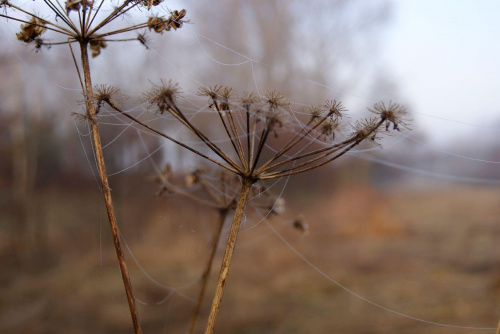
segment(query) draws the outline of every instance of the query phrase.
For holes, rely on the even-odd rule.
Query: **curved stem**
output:
[[[248,195],[252,186],[255,181],[247,178],[243,178],[243,182],[233,220],[226,246],[226,248],[218,279],[217,286],[210,313],[207,326],[204,334],[212,334],[214,331],[215,324],[220,306],[227,277],[233,252],[234,252],[235,244],[245,207],[248,200]]]
[[[102,191],[103,194],[116,252],[124,284],[128,302],[134,328],[136,334],[142,334],[135,302],[132,291],[132,287],[122,247],[118,229],[116,217],[113,204],[105,165],[100,136],[94,103],[92,100],[92,87],[87,46],[87,42],[80,42],[82,65],[85,84],[85,98],[87,109],[87,115],[91,126],[92,134],[93,147],[98,167]]]

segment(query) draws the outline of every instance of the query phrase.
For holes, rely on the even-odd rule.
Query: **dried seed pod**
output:
[[[101,40],[92,40],[89,42],[89,46],[92,51],[92,56],[93,58],[98,56],[99,55],[100,55],[102,49],[107,47],[107,43],[105,41]]]
[[[177,29],[182,27],[183,23],[187,21],[183,20],[186,14],[186,10],[184,9],[183,9],[179,11],[175,10],[172,13],[171,11],[171,16],[169,17],[170,25],[174,30],[178,30]]]
[[[23,24],[21,26],[21,32],[17,33],[16,34],[17,39],[24,42],[28,43],[32,42],[46,31],[45,21],[33,16],[29,23]]]

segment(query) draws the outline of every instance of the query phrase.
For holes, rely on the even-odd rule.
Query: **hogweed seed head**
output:
[[[400,131],[400,126],[407,129],[407,120],[404,118],[407,113],[405,108],[397,104],[390,101],[388,105],[383,102],[376,103],[372,109],[368,108],[372,113],[378,114],[383,122],[385,120],[386,130],[389,130],[390,125],[393,124],[393,130]]]
[[[153,88],[149,91],[144,93],[143,100],[149,103],[148,108],[154,105],[157,107],[161,114],[173,107],[178,96],[180,95],[181,91],[177,83],[175,83],[171,80],[168,81],[168,84],[165,80],[161,80],[161,85]]]
[[[306,110],[307,113],[310,114],[310,121],[312,121],[316,122],[323,118],[322,113],[323,115],[323,110],[321,107],[315,106],[309,106]]]
[[[21,25],[21,32],[17,33],[16,34],[17,39],[26,43],[30,43],[32,42],[46,31],[45,21],[35,17],[31,17],[33,18],[27,23]]]
[[[270,91],[265,95],[264,102],[268,105],[269,109],[269,111],[273,112],[280,108],[280,107],[283,108],[289,106],[289,101],[282,93],[275,91]]]
[[[248,111],[251,109],[252,105],[253,105],[259,101],[258,97],[256,96],[252,93],[244,92],[242,96],[240,97],[239,101],[244,109]]]
[[[327,137],[331,137],[333,142],[335,138],[335,132],[339,129],[340,125],[338,119],[330,117],[329,117],[321,124],[320,128],[321,136],[326,139]]]
[[[232,88],[228,87],[216,85],[212,87],[200,87],[197,94],[200,96],[205,96],[209,97],[210,101],[209,107],[221,111],[231,111],[230,104],[230,99],[233,94]]]
[[[96,113],[100,113],[99,112],[104,103],[106,103],[113,108],[117,108],[118,106],[117,101],[124,98],[120,93],[119,89],[112,86],[109,86],[105,84],[96,85],[93,92],[92,99],[94,101],[97,103]]]
[[[350,135],[355,139],[356,143],[364,140],[367,139],[378,146],[381,145],[376,141],[380,138],[378,136],[378,131],[379,121],[376,117],[364,119],[356,122],[353,127],[353,131]]]
[[[346,117],[346,115],[347,109],[343,106],[341,102],[337,102],[336,100],[327,100],[324,106],[328,111],[328,115],[333,117],[337,119],[340,118]]]

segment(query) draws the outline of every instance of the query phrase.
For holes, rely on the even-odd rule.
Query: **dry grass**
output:
[[[329,275],[368,299],[406,314],[433,321],[468,326],[494,327],[498,319],[500,287],[500,251],[496,245],[500,232],[497,222],[500,212],[497,205],[498,191],[492,188],[464,187],[414,192],[407,190],[379,192],[365,186],[348,186],[318,201],[304,212],[310,225],[310,236],[304,237],[288,224],[278,222],[274,224],[298,250]],[[47,333],[51,332],[92,333],[128,333],[130,329],[125,298],[110,238],[105,233],[106,219],[96,192],[63,193],[58,188],[44,193],[47,247],[43,254],[14,263],[9,248],[3,248],[1,256],[3,288],[0,295],[0,333]],[[263,225],[241,234],[217,330],[224,333],[393,333],[456,333],[457,329],[433,326],[402,318],[376,308],[348,294],[318,274],[295,255]],[[177,286],[199,280],[209,247],[210,224],[198,222],[207,212],[189,206],[182,213],[167,208],[185,205],[181,201],[153,199],[139,193],[130,185],[130,191],[124,190],[117,198],[117,215],[125,217],[122,231],[142,266],[161,283]],[[130,267],[138,299],[153,305],[139,305],[144,332],[182,333],[188,329],[194,301],[176,295],[161,305],[153,304],[163,299],[167,292],[144,277],[132,261]],[[197,329],[201,332],[209,307],[210,295],[206,297]],[[147,213],[137,212],[127,204],[132,199],[138,207],[146,201],[151,209]],[[99,216],[103,226],[103,265],[99,259]],[[196,297],[198,284],[181,291],[191,297]],[[127,222],[134,222],[142,216],[140,228]],[[82,203],[96,210],[81,210]],[[461,329],[459,333],[477,333]],[[301,210],[300,203],[294,203],[297,210]],[[215,273],[208,285],[215,283]]]

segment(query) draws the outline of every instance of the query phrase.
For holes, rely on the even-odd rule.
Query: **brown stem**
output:
[[[115,248],[124,284],[128,302],[134,328],[136,334],[142,334],[135,302],[132,291],[132,287],[122,248],[115,214],[107,175],[105,165],[95,108],[92,98],[92,87],[88,54],[88,41],[80,42],[82,65],[84,75],[85,87],[85,97],[87,109],[87,114],[91,127],[92,134],[93,148],[97,162],[103,194],[114,243]]]
[[[207,326],[204,334],[212,334],[214,331],[215,324],[220,306],[231,260],[234,250],[236,240],[246,204],[248,200],[248,195],[252,186],[255,181],[244,177],[239,199],[236,208],[231,228],[227,242],[224,256],[220,271],[216,290],[211,309]]]
[[[202,282],[193,314],[192,318],[189,332],[190,334],[194,333],[197,318],[199,313],[206,288],[207,283],[209,278],[212,266],[221,234],[223,225],[229,211],[229,208],[219,209],[219,224],[215,235],[210,253],[209,259],[206,267],[202,275]]]

